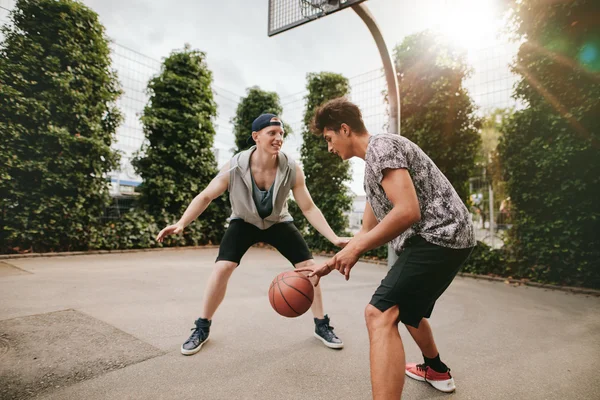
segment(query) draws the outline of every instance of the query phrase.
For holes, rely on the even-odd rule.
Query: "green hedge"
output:
[[[144,212],[136,209],[133,209],[116,220],[106,222],[103,227],[92,236],[90,244],[91,249],[111,250],[134,249],[157,247],[155,239],[159,229],[153,218]]]
[[[183,50],[173,52],[164,60],[160,74],[151,79],[148,85],[150,98],[141,118],[145,136],[147,140],[132,162],[143,181],[140,186],[139,213],[143,210],[151,216],[159,228],[175,223],[182,215],[193,198],[204,189],[217,174],[217,163],[212,149],[215,133],[213,122],[216,117],[217,109],[212,90],[212,72],[208,69],[205,53],[191,49],[187,44]],[[225,230],[226,219],[229,215],[226,194],[214,200],[200,217],[184,230],[184,235],[166,237],[163,245],[170,246],[210,244],[220,241]]]
[[[516,9],[516,21],[519,31],[527,40],[521,47],[514,64],[514,71],[521,76],[514,93],[528,107],[515,113],[504,128],[499,148],[513,210],[513,227],[509,232],[507,244],[507,261],[518,276],[542,282],[600,288],[600,159],[600,81],[596,78],[600,68],[600,57],[582,57],[585,47],[600,43],[600,37],[593,34],[591,15],[596,15],[600,10],[598,1],[557,2],[551,3],[529,0],[524,0]]]
[[[461,272],[476,274],[487,275],[511,276],[512,272],[506,264],[505,253],[503,249],[493,249],[485,243],[478,241],[476,246],[468,259],[463,266]]]
[[[108,184],[105,176],[117,167],[119,157],[110,147],[122,116],[114,104],[121,93],[116,76],[111,69],[110,51],[104,29],[96,13],[78,2],[66,0],[18,0],[10,15],[11,23],[2,28],[4,38],[0,46],[0,253],[28,251],[38,252],[86,250],[102,228],[101,216],[109,200]]]
[[[321,73],[308,73],[307,78],[307,101],[304,116],[304,124],[302,133],[303,141],[301,149],[301,160],[306,179],[306,185],[315,203],[320,209],[334,232],[341,236],[345,235],[348,224],[348,219],[343,212],[350,211],[352,204],[352,199],[345,183],[351,179],[350,172],[350,165],[327,151],[327,142],[321,137],[315,136],[309,128],[316,109],[326,101],[349,94],[349,84],[348,79],[339,74],[324,72]],[[331,251],[337,248],[319,233],[308,223],[295,203],[290,201],[290,212],[302,231],[306,232],[305,238],[309,246],[318,251]]]

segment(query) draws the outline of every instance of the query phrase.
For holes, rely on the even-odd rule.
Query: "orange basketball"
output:
[[[269,291],[269,298],[271,305],[276,312],[281,315],[287,317],[297,317],[305,313],[311,307],[314,296],[314,289],[313,285],[305,275],[292,271],[287,271],[281,273],[275,277],[270,286]]]

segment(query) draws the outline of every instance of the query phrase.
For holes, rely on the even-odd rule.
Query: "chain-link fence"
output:
[[[507,230],[512,226],[511,217],[510,198],[498,196],[489,180],[484,175],[482,176],[469,179],[470,194],[470,207],[473,219],[476,239],[485,243],[494,248],[502,247]]]
[[[124,93],[117,103],[124,116],[124,121],[118,129],[114,148],[122,153],[121,169],[110,174],[113,195],[119,199],[134,194],[134,189],[141,181],[131,166],[131,157],[143,145],[144,137],[140,116],[149,99],[146,89],[149,80],[160,72],[161,61],[114,42],[111,43],[113,67],[117,72]],[[511,73],[509,65],[519,45],[512,43],[506,43],[468,53],[468,61],[475,71],[465,84],[478,107],[478,112],[482,117],[499,108],[515,108],[519,106],[511,96],[516,76]],[[349,78],[351,89],[350,98],[361,108],[367,129],[374,134],[387,131],[388,117],[385,95],[387,88],[383,71],[378,69]],[[502,204],[508,204],[508,199],[494,199],[490,213],[489,199],[490,195],[488,180],[485,176],[476,176],[471,181],[472,199],[483,202],[472,208],[473,218],[478,227],[478,238],[491,244],[494,237],[494,246],[501,245],[500,232],[511,225],[498,220],[490,224],[489,215],[493,214],[498,218],[503,218],[507,211],[501,208]],[[218,116],[215,121],[216,134],[214,149],[219,166],[223,164],[231,157],[231,150],[234,146],[233,127],[231,123],[241,96],[214,84],[213,90],[218,109]],[[300,158],[306,91],[282,97],[283,119],[293,132],[287,139],[283,149],[296,159]],[[364,167],[362,160],[352,160],[354,188],[358,195],[357,201],[362,201],[362,191],[358,182],[362,182]],[[8,12],[14,5],[14,0],[0,0],[0,23],[8,23]],[[113,204],[113,210],[106,211],[110,215],[116,215]],[[360,215],[354,215],[358,222],[362,219]]]
[[[9,22],[9,16],[10,10],[14,7],[15,1],[16,0],[0,0],[0,25],[3,25]],[[0,40],[2,40],[3,36],[0,32]]]
[[[517,44],[505,43],[469,53],[468,60],[474,71],[465,84],[477,107],[478,116],[484,117],[497,109],[517,108],[521,106],[512,98],[513,88],[517,78],[511,71],[509,66],[518,48]],[[388,126],[388,116],[385,98],[387,87],[383,70],[375,70],[349,78],[351,88],[350,97],[361,109],[367,129],[374,134],[385,132]],[[471,178],[471,200],[484,199],[484,203],[472,206],[471,210],[476,227],[478,239],[494,247],[500,247],[503,243],[502,238],[506,229],[510,228],[510,223],[506,221],[508,198],[497,198],[492,201],[492,215],[503,220],[495,220],[493,225],[483,220],[490,212],[490,180],[483,175]],[[283,117],[296,133],[302,132],[306,91],[282,98]],[[352,220],[363,221],[359,206],[365,202],[360,186],[355,184],[356,195],[353,210],[350,216]],[[301,136],[297,134],[288,139],[286,150],[298,157],[301,143]],[[364,167],[362,160],[352,160],[353,178],[362,182]]]
[[[135,152],[140,149],[144,141],[143,129],[139,117],[148,100],[146,89],[148,82],[160,69],[160,61],[154,59],[115,43],[111,43],[112,57],[112,66],[117,71],[123,92],[117,104],[123,115],[123,121],[117,130],[116,142],[112,146],[121,153],[120,169],[111,173],[112,191],[113,195],[117,197],[124,193],[133,194],[133,187],[137,186],[142,181],[135,172],[131,164],[131,160]]]
[[[123,93],[117,104],[124,117],[122,124],[118,127],[113,147],[121,153],[120,169],[111,173],[109,177],[111,181],[111,193],[117,196],[134,194],[133,188],[141,183],[141,179],[135,172],[131,164],[131,160],[135,152],[140,149],[145,139],[140,118],[149,98],[146,90],[149,80],[161,71],[161,61],[119,44],[114,41],[110,43],[112,63],[112,68],[116,70]],[[213,150],[219,165],[227,161],[230,154],[230,149],[234,147],[234,141],[231,134],[232,130],[231,119],[234,115],[240,96],[225,89],[213,84],[213,90],[214,98],[218,106],[218,116],[214,122],[216,133],[215,141]],[[0,0],[0,24],[9,23],[9,13],[15,4],[15,0]]]
[[[388,125],[388,115],[385,100],[387,87],[383,70],[374,70],[348,78],[351,89],[349,98],[361,108],[367,129],[374,134],[384,132]],[[282,118],[288,127],[291,127],[293,134],[288,136],[282,149],[296,159],[300,160],[300,150],[302,143],[302,138],[301,134],[304,128],[304,114],[306,106],[306,90],[294,94],[282,97],[281,102],[283,109]],[[364,174],[364,161],[352,158],[351,163],[353,173],[355,191],[360,192],[361,185],[355,182],[361,181]]]
[[[117,195],[113,195],[111,199],[110,205],[105,208],[101,219],[105,222],[113,220],[117,220],[134,208],[137,199],[133,196]]]
[[[510,65],[518,49],[518,43],[508,42],[481,49],[474,52],[469,53],[468,62],[473,68],[473,74],[465,83],[475,103],[478,107],[478,113],[483,116],[496,109],[505,108],[518,108],[520,105],[512,98],[513,90],[513,86],[517,80],[517,76],[512,73],[510,69]]]
[[[142,145],[145,139],[140,118],[144,108],[148,102],[148,94],[146,90],[149,80],[160,72],[161,66],[161,61],[145,55],[116,43],[111,43],[113,67],[117,72],[124,93],[118,101],[118,106],[124,115],[124,120],[117,131],[117,140],[113,147],[122,153],[121,166],[120,170],[111,174],[111,179],[113,183],[113,193],[117,195],[131,193],[131,187],[141,183],[141,178],[136,175],[131,163],[132,156]],[[229,159],[229,151],[233,146],[231,119],[234,115],[240,96],[213,84],[214,98],[218,106],[218,116],[214,122],[216,131],[215,144],[213,150],[219,166]]]
[[[370,132],[379,133],[386,129],[388,122],[385,99],[386,87],[385,77],[382,70],[374,70],[349,78],[349,82],[351,87],[350,99],[354,102],[361,108],[366,127]],[[286,144],[288,152],[297,155],[302,144],[301,133],[304,128],[304,115],[306,104],[305,98],[308,92],[304,91],[289,95],[281,98],[283,110],[282,116],[287,126],[291,127],[293,133],[288,140]]]

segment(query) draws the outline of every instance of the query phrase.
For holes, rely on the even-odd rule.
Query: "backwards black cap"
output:
[[[279,118],[274,114],[266,113],[261,115],[254,120],[252,124],[252,132],[257,132],[269,126],[279,126],[284,130],[284,124],[280,121],[270,121],[274,118]],[[253,139],[251,135],[247,141],[250,145],[254,145],[255,141]]]

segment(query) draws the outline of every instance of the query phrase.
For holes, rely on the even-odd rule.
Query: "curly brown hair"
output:
[[[311,130],[316,135],[322,135],[325,129],[329,129],[337,132],[340,130],[342,123],[348,124],[352,131],[359,134],[367,132],[360,109],[353,103],[344,97],[334,99],[330,100],[318,107],[311,123]]]

